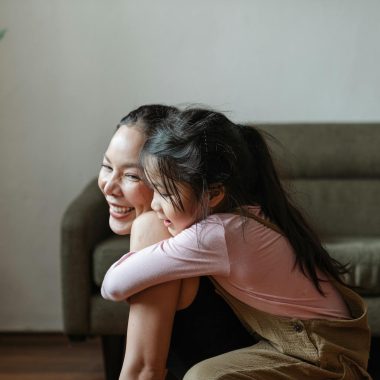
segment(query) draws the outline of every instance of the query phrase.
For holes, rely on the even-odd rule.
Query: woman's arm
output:
[[[181,280],[171,282],[159,285],[148,289],[130,298],[130,308],[127,333],[125,356],[121,373],[120,379],[127,380],[160,380],[165,378],[166,370],[166,364],[172,330],[173,321],[177,306],[180,290]]]
[[[196,293],[198,285],[198,279],[189,279],[185,281],[178,280],[154,286],[130,297],[129,301],[130,305],[125,356],[120,378],[124,380],[147,379],[164,379],[166,372],[166,363],[169,347],[174,316],[177,309],[190,304]],[[133,224],[131,236],[131,250],[139,250],[147,246],[169,237],[167,230],[158,219],[155,214],[150,212],[141,215]]]

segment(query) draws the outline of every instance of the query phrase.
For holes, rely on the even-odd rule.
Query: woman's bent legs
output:
[[[182,379],[186,372],[195,364],[203,360],[240,348],[250,346],[257,342],[248,332],[243,326],[230,307],[220,295],[215,292],[215,288],[211,281],[206,277],[201,277],[200,282],[199,289],[194,301],[188,308],[177,312],[175,316],[168,362],[168,368],[178,379]]]

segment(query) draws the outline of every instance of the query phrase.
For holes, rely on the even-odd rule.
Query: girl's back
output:
[[[277,315],[297,317],[302,319],[317,318],[348,318],[349,314],[347,308],[339,294],[330,281],[320,283],[325,296],[318,292],[313,283],[303,274],[298,265],[295,265],[295,256],[294,251],[286,238],[281,234],[251,218],[243,219],[239,215],[229,214],[214,215],[214,219],[219,217],[225,228],[225,238],[229,260],[230,273],[228,277],[214,276],[218,283],[228,292],[245,303],[260,310]],[[251,207],[250,211],[263,218],[259,207]],[[321,279],[326,279],[321,273]]]

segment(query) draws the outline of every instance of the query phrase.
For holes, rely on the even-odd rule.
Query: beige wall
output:
[[[312,0],[194,0],[190,1],[170,0],[0,0],[0,29],[7,28],[7,33],[0,43],[0,256],[0,331],[22,330],[49,331],[62,329],[59,265],[59,223],[64,209],[89,179],[96,175],[103,151],[117,121],[135,106],[149,102],[183,103],[194,102],[203,103],[228,112],[233,119],[241,121],[314,121],[380,120],[380,68],[379,21],[380,3],[376,0]]]

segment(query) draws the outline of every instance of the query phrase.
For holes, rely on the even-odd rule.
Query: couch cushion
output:
[[[377,212],[380,204],[380,180],[370,179],[294,179],[286,182],[290,187],[289,191],[291,196],[304,212],[312,224],[323,239],[333,236],[379,236],[380,228],[380,212]]]
[[[90,325],[92,334],[101,335],[125,335],[127,330],[127,325],[129,309],[129,306],[127,302],[113,302],[103,299],[99,293],[91,296],[91,306]]]
[[[380,296],[380,237],[374,238],[354,238],[350,237],[344,238],[340,237],[330,239],[324,242],[324,246],[331,256],[344,264],[350,264],[350,271],[347,275],[347,280],[349,284],[360,287],[361,288],[357,290],[360,294],[370,296],[375,295]]]
[[[105,274],[109,267],[123,255],[129,251],[129,246],[130,242],[129,235],[125,236],[115,236],[115,235],[103,241],[95,248],[93,258],[93,278],[96,285],[100,287],[102,283]]]
[[[356,123],[332,124],[325,123],[321,124],[300,124],[274,124],[258,125],[259,128],[275,137],[277,142],[270,138],[267,139],[274,153],[281,165],[285,164],[286,174],[292,178],[380,178],[380,151],[379,146],[380,132],[379,123],[366,123],[360,124]]]

